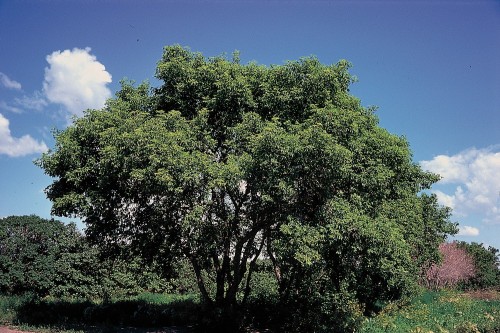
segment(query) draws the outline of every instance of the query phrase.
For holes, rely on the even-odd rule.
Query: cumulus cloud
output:
[[[5,87],[11,89],[19,90],[22,88],[20,83],[10,79],[7,75],[1,72],[0,73],[0,83]]]
[[[474,227],[468,226],[459,226],[459,231],[457,235],[460,236],[478,236],[479,234],[479,229]]]
[[[435,193],[439,203],[442,205],[449,207],[453,209],[455,208],[455,198],[453,195],[449,195],[441,191],[437,190],[435,190],[434,193]]]
[[[481,149],[472,148],[451,156],[444,155],[440,155],[429,161],[423,161],[419,164],[426,170],[442,175],[442,180],[437,184],[449,184],[453,185],[452,193],[445,193],[441,191],[435,191],[440,203],[452,207],[457,214],[466,216],[473,212],[480,212],[484,217],[483,222],[494,223],[500,223],[500,155],[499,146],[492,146],[492,147]]]
[[[45,77],[43,85],[43,91],[48,101],[55,103],[62,104],[70,114],[80,116],[82,115],[84,110],[90,108],[102,108],[107,98],[111,97],[111,91],[107,88],[107,84],[111,82],[112,77],[106,70],[104,65],[98,61],[94,55],[90,54],[91,48],[80,49],[75,48],[72,50],[56,51],[46,57],[49,67],[45,67]]]
[[[438,174],[442,177],[441,182],[446,183],[463,182],[469,175],[469,168],[463,167],[476,157],[476,149],[471,149],[453,156],[439,155],[428,161],[422,161],[421,164],[423,168]]]
[[[44,142],[39,142],[34,139],[29,135],[25,135],[19,138],[13,137],[10,131],[9,124],[9,120],[0,113],[0,154],[4,154],[12,157],[16,157],[23,156],[35,153],[39,153],[44,152],[48,150],[48,148]]]

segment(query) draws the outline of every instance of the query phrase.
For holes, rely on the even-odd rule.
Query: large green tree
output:
[[[235,308],[239,299],[244,302],[250,290],[251,275],[257,258],[265,256],[271,259],[282,295],[296,295],[306,287],[299,281],[315,281],[335,299],[345,299],[361,308],[378,300],[400,297],[418,274],[418,270],[437,258],[437,246],[454,227],[448,220],[449,211],[437,205],[436,197],[418,194],[439,178],[423,171],[413,161],[407,141],[380,128],[374,110],[362,107],[359,100],[348,93],[353,80],[347,61],[325,66],[312,56],[274,66],[240,64],[238,53],[230,61],[223,56],[208,58],[179,46],[168,46],[157,66],[156,77],[163,82],[158,88],[124,82],[116,97],[100,110],[89,110],[66,129],[55,133],[56,145],[37,162],[55,180],[46,190],[55,215],[80,216],[87,225],[87,236],[104,244],[129,244],[146,258],[154,258],[167,266],[172,259],[182,256],[191,262],[204,303],[226,309]],[[212,294],[207,288],[208,277],[214,277],[216,288]]]

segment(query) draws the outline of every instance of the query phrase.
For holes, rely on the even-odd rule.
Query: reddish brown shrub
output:
[[[445,287],[454,287],[460,282],[465,281],[475,276],[475,268],[473,259],[464,248],[459,247],[457,243],[453,242],[451,243],[444,243],[439,246],[439,251],[442,257],[442,262],[438,264],[433,264],[427,271],[425,275],[427,286],[428,288],[437,289]]]

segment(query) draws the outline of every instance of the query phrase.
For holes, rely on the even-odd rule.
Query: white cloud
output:
[[[12,106],[3,101],[0,101],[0,109],[10,112],[19,114],[22,113],[22,110],[14,106]]]
[[[4,154],[13,157],[23,156],[35,153],[39,153],[44,152],[48,150],[48,148],[44,142],[39,142],[34,139],[29,135],[25,135],[19,138],[12,137],[9,126],[9,120],[5,118],[1,113],[0,116],[0,154]]]
[[[431,171],[438,174],[442,177],[441,182],[446,183],[461,182],[465,180],[469,175],[469,171],[465,166],[470,160],[474,158],[474,150],[468,150],[453,156],[441,155],[436,156],[432,160],[428,161],[421,161],[420,163],[424,169]]]
[[[446,193],[436,190],[435,192],[440,203],[453,208],[458,215],[466,216],[474,212],[483,215],[483,222],[494,223],[500,223],[500,155],[499,146],[492,146],[492,147],[481,149],[472,148],[461,152],[452,156],[440,155],[429,161],[423,161],[420,163],[423,168],[432,172],[440,174],[443,178],[437,185],[442,184],[452,184],[454,193]]]
[[[455,208],[455,197],[452,195],[448,195],[442,191],[436,190],[433,192],[435,193],[439,203],[442,205],[449,207],[453,209]]]
[[[111,97],[111,92],[106,86],[111,80],[111,75],[105,70],[105,66],[98,61],[94,55],[90,54],[91,48],[80,49],[75,48],[72,50],[56,51],[46,57],[49,67],[45,67],[45,79],[43,85],[43,90],[48,101],[64,105],[68,112],[73,115],[81,116],[84,110],[91,108],[102,108],[107,98]]]
[[[478,236],[479,234],[479,229],[474,227],[468,226],[459,226],[459,231],[457,235],[458,236]]]
[[[33,109],[31,110],[41,111],[44,107],[48,105],[47,101],[44,97],[39,91],[35,91],[32,96],[29,96],[25,95],[21,98],[15,98],[15,103],[20,106],[27,109]]]
[[[0,83],[5,87],[11,89],[19,90],[22,88],[20,83],[10,79],[8,76],[1,72],[0,73]]]

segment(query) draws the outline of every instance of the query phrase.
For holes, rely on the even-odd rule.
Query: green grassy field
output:
[[[180,295],[144,293],[137,296],[122,299],[102,300],[93,301],[73,299],[38,299],[30,295],[20,296],[0,296],[0,324],[7,326],[14,326],[19,329],[23,330],[41,332],[91,332],[95,333],[104,332],[127,332],[126,327],[135,332],[141,332],[136,328],[178,326],[187,327],[198,320],[200,305],[196,294]]]
[[[43,332],[96,332],[111,332],[115,331],[126,332],[122,327],[135,327],[128,329],[133,332],[140,332],[137,327],[158,327],[175,326],[186,327],[197,320],[201,308],[196,295],[169,295],[144,293],[136,297],[105,302],[94,302],[74,300],[56,300],[52,299],[36,300],[29,296],[18,297],[0,296],[0,322],[4,325],[13,325],[24,330]],[[391,304],[376,316],[365,320],[360,333],[377,333],[381,332],[398,333],[408,332],[415,333],[500,333],[500,292],[478,293],[472,295],[449,291],[433,292],[425,291],[404,306]]]
[[[402,307],[391,305],[386,308],[377,316],[366,320],[363,326],[362,333],[373,333],[386,332],[397,333],[401,332],[422,333],[493,333],[500,332],[500,301],[498,292],[492,293],[494,299],[479,299],[471,297],[471,295],[449,291],[433,292],[428,291],[423,293],[406,306]],[[476,296],[481,297],[481,293]]]

